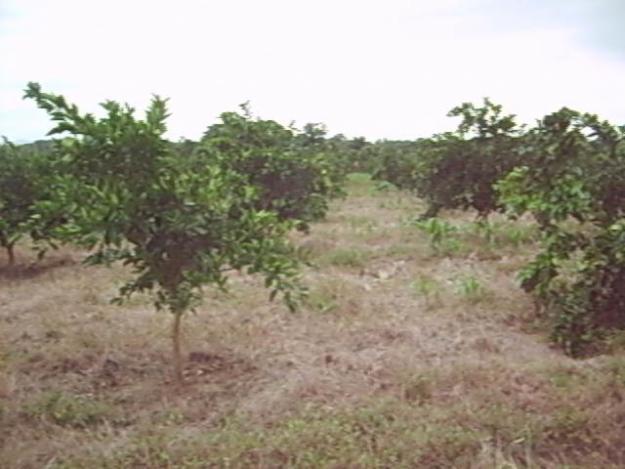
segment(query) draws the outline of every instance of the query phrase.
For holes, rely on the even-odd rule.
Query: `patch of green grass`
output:
[[[393,258],[402,258],[411,257],[419,254],[418,246],[413,243],[400,242],[398,243],[393,243],[385,250],[384,255]]]
[[[310,290],[305,301],[308,306],[315,311],[322,313],[326,313],[336,311],[339,306],[339,301],[337,293],[328,288],[319,287]]]
[[[314,408],[265,426],[251,425],[242,417],[225,419],[220,426],[208,432],[187,432],[184,436],[166,432],[138,435],[121,451],[92,457],[88,460],[75,459],[63,461],[66,467],[93,465],[89,467],[293,467],[301,468],[342,467],[374,468],[379,467],[407,468],[416,467],[449,467],[456,462],[468,462],[480,449],[480,435],[473,430],[448,420],[434,421],[424,420],[426,413],[408,402],[390,401],[361,407],[357,409],[329,410]]]
[[[350,215],[345,217],[345,221],[353,228],[367,227],[372,225],[375,226],[377,225],[377,221],[370,218],[370,217],[359,215]]]
[[[406,401],[421,405],[431,399],[434,385],[432,376],[425,374],[418,374],[416,375],[412,375],[405,379],[402,385],[402,396]]]
[[[611,357],[608,361],[606,368],[614,382],[620,385],[625,387],[625,357],[621,356]]]
[[[420,274],[411,284],[411,287],[418,296],[424,298],[427,306],[432,306],[441,302],[441,294],[442,288],[440,283],[433,277],[424,274]]]
[[[32,403],[26,405],[23,409],[23,413],[27,416],[32,419],[53,423],[62,426],[84,428],[100,424],[112,418],[113,416],[113,410],[109,405],[85,396],[70,394],[58,391],[50,391],[42,394]]]
[[[385,181],[377,181],[375,187],[378,192],[383,192],[396,191],[397,187],[393,184],[391,182]]]
[[[370,253],[364,250],[353,247],[346,247],[333,250],[321,257],[320,264],[329,265],[340,267],[345,267],[357,269],[361,269],[365,267],[370,257]]]
[[[518,248],[524,245],[533,243],[539,240],[540,234],[536,225],[520,221],[498,221],[482,220],[470,224],[463,229],[469,234],[472,234],[480,238],[485,245],[492,248],[499,248],[511,247]]]
[[[367,216],[347,215],[344,218],[345,223],[349,226],[351,233],[349,238],[367,243],[371,240],[374,240],[381,236],[384,236],[385,228],[380,226],[378,221]]]
[[[576,408],[569,405],[566,405],[554,411],[554,412],[549,418],[544,430],[545,436],[551,439],[557,440],[574,441],[580,438],[587,439],[589,415],[585,409]]]
[[[512,224],[502,227],[500,240],[498,245],[501,247],[505,246],[506,244],[510,244],[515,247],[519,247],[525,244],[530,244],[538,241],[540,235],[536,226],[534,225]]]
[[[372,180],[370,174],[366,173],[351,173],[347,175],[346,186],[347,193],[352,196],[367,196],[372,194],[375,190],[375,184]]]
[[[385,196],[380,198],[378,205],[379,208],[391,210],[400,210],[409,212],[411,215],[415,211],[420,211],[420,204],[415,199],[405,195],[401,192],[393,191],[389,190],[380,193]]]
[[[346,218],[346,220],[352,230],[358,233],[369,233],[375,230],[378,226],[378,222],[368,217],[362,216],[350,216]]]
[[[320,467],[397,468],[430,467],[558,467],[562,464],[572,464],[566,467],[605,467],[601,435],[593,436],[593,423],[586,409],[577,408],[573,402],[549,411],[519,407],[505,396],[472,399],[470,394],[455,401],[437,402],[437,381],[434,376],[417,374],[402,381],[401,396],[362,402],[357,406],[345,408],[333,406],[309,405],[299,411],[263,424],[238,413],[224,418],[211,428],[181,428],[173,424],[143,428],[124,436],[124,444],[111,451],[108,444],[97,445],[57,458],[56,467],[132,468],[137,467],[263,467],[281,467],[314,468]]]
[[[614,331],[610,331],[606,332],[604,340],[606,350],[612,353],[616,353],[625,351],[625,331],[621,330]]]
[[[372,182],[372,178],[370,174],[369,173],[359,172],[354,172],[347,175],[347,179],[348,183],[355,184],[368,184]]]
[[[357,314],[361,311],[362,305],[359,301],[356,292],[356,286],[347,281],[340,279],[322,279],[321,281],[311,286],[305,299],[305,305],[312,310],[321,313],[331,313],[340,312],[347,315]]]
[[[435,256],[440,257],[452,256],[463,252],[463,245],[458,236],[459,229],[447,221],[437,218],[430,218],[425,220],[419,220],[409,219],[406,223],[413,226],[427,235],[430,247]]]
[[[478,303],[484,300],[488,297],[488,291],[474,275],[463,275],[455,278],[456,292],[471,303]]]
[[[185,421],[185,417],[182,412],[176,409],[165,409],[155,412],[151,417],[151,423],[166,426],[183,424]]]
[[[585,375],[574,370],[563,368],[559,368],[561,369],[549,370],[548,377],[551,383],[557,388],[563,391],[570,391],[581,386],[584,386],[589,383]]]

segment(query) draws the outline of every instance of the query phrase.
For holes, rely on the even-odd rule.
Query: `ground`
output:
[[[625,355],[617,335],[604,355],[575,361],[550,345],[548,333],[530,298],[519,289],[514,273],[537,251],[537,228],[528,220],[513,222],[495,216],[488,228],[475,223],[471,214],[444,213],[440,240],[433,235],[435,228],[414,224],[423,206],[413,197],[388,188],[379,191],[365,175],[351,175],[347,198],[335,202],[327,220],[313,225],[310,235],[293,234],[302,259],[309,263],[302,272],[311,293],[298,312],[292,313],[278,301],[270,302],[260,280],[240,275],[232,277],[228,294],[207,289],[203,305],[184,319],[185,383],[181,388],[171,381],[170,315],[154,311],[150,298],[138,296],[121,307],[109,303],[130,273],[122,268],[83,267],[80,252],[64,248],[35,265],[25,244],[19,248],[20,265],[13,269],[0,265],[0,468],[231,467],[464,467],[487,468],[544,467],[625,467]]]

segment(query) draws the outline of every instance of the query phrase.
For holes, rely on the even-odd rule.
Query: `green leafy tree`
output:
[[[258,190],[257,208],[275,212],[281,220],[295,220],[300,229],[307,230],[310,222],[325,217],[330,199],[342,194],[342,185],[345,174],[325,143],[325,129],[309,124],[302,133],[273,121],[253,118],[245,105],[242,113],[229,112],[221,114],[221,122],[210,126],[201,142],[199,153],[214,164],[245,176],[247,182]]]
[[[417,170],[425,143],[424,139],[413,142],[379,141],[371,145],[370,152],[376,155],[371,158],[372,176],[374,180],[390,182],[400,189],[417,192]]]
[[[457,131],[435,135],[431,138],[419,140],[395,153],[383,154],[374,178],[387,180],[401,188],[410,190],[429,204],[423,218],[433,217],[442,209],[475,209],[481,219],[490,213],[502,209],[493,185],[522,161],[522,155],[519,151],[523,129],[515,123],[514,116],[503,114],[502,107],[484,98],[484,104],[480,107],[470,103],[465,103],[451,110],[448,115],[462,118]]]
[[[66,161],[72,171],[56,178],[57,189],[51,199],[37,207],[44,214],[66,213],[67,222],[54,229],[58,238],[85,245],[94,250],[87,260],[98,265],[119,261],[132,268],[135,276],[121,290],[120,300],[136,292],[150,291],[155,293],[155,308],[167,308],[173,315],[172,331],[175,377],[181,382],[183,368],[180,339],[181,317],[197,304],[202,286],[207,283],[224,289],[230,269],[264,274],[272,298],[278,292],[283,292],[288,305],[294,307],[293,292],[298,292],[295,256],[285,237],[291,225],[280,220],[276,213],[259,207],[259,192],[249,182],[247,176],[196,154],[192,157],[181,157],[164,138],[167,114],[166,101],[154,96],[143,120],[136,118],[132,108],[108,100],[102,106],[106,114],[103,118],[81,113],[62,96],[43,92],[37,83],[29,83],[25,95],[46,111],[56,123],[50,134],[67,134],[67,138],[57,142],[56,151]]]
[[[462,119],[455,134],[448,134],[437,138],[429,157],[425,159],[419,169],[420,177],[424,184],[432,207],[470,209],[475,209],[481,218],[486,218],[489,213],[502,209],[493,186],[501,178],[519,164],[520,156],[518,151],[521,129],[516,123],[513,115],[504,115],[500,106],[485,98],[482,106],[478,107],[470,103],[465,103],[449,111],[449,116],[458,117]]]
[[[526,140],[527,164],[516,169],[498,184],[498,189],[511,214],[532,213],[543,228],[542,251],[520,273],[523,288],[537,296],[553,323],[552,338],[572,355],[580,355],[591,349],[606,328],[625,327],[625,293],[622,287],[625,276],[625,253],[623,249],[625,237],[625,129],[614,126],[594,116],[564,108],[543,118],[529,134]]]
[[[14,265],[15,261],[14,246],[23,236],[28,234],[36,241],[42,241],[49,237],[45,233],[51,224],[51,220],[45,220],[38,216],[35,209],[35,204],[45,198],[49,190],[49,182],[55,166],[50,156],[39,152],[32,148],[18,147],[5,139],[0,146],[0,245],[6,250],[9,265]]]
[[[332,154],[338,158],[345,172],[363,172],[373,174],[377,166],[378,152],[377,145],[367,141],[364,137],[358,137],[350,139],[341,134],[336,135],[327,139],[326,143],[329,147]]]

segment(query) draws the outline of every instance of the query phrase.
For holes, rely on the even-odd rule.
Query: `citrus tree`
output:
[[[448,115],[452,117],[461,117],[457,131],[438,134],[431,138],[418,140],[408,151],[384,155],[374,177],[387,180],[402,188],[410,190],[430,205],[423,218],[434,216],[442,209],[475,209],[480,218],[486,218],[489,213],[503,209],[492,186],[522,161],[522,155],[519,151],[522,134],[522,128],[516,124],[513,115],[503,114],[502,107],[485,98],[482,107],[467,102],[452,109]]]
[[[523,288],[536,295],[553,324],[552,336],[570,355],[579,355],[591,350],[607,329],[625,327],[625,292],[622,287],[625,277],[625,127],[616,127],[594,115],[582,113],[564,108],[543,118],[527,136],[525,152],[529,155],[526,164],[517,168],[497,185],[502,198],[510,214],[532,213],[540,223],[543,233],[542,249],[533,261],[524,268],[520,275]]]
[[[370,145],[370,150],[375,156],[370,158],[371,171],[373,180],[389,182],[400,189],[417,192],[416,173],[419,160],[422,156],[422,152],[424,145],[424,140],[419,140],[415,142],[403,142],[379,141]]]
[[[38,216],[35,207],[36,203],[46,198],[50,190],[49,183],[56,166],[51,157],[32,149],[26,149],[19,147],[4,139],[0,146],[0,246],[6,249],[9,266],[15,263],[14,245],[25,235],[30,235],[34,241],[40,241],[49,240],[47,232],[53,221]]]
[[[441,208],[475,209],[480,218],[486,218],[489,213],[502,209],[493,186],[502,177],[519,164],[519,139],[522,130],[516,123],[513,115],[504,115],[500,105],[495,104],[486,98],[479,107],[471,103],[465,103],[452,109],[448,115],[462,118],[456,132],[444,134],[435,137],[424,154],[417,171],[420,193],[430,204],[432,213]]]
[[[67,164],[68,171],[55,179],[56,190],[50,199],[36,208],[47,217],[64,212],[67,221],[53,230],[57,238],[84,245],[93,250],[87,261],[100,265],[119,261],[131,268],[135,275],[121,290],[119,301],[136,292],[153,292],[156,309],[167,308],[173,315],[172,338],[176,380],[181,382],[183,368],[180,339],[181,317],[197,304],[202,286],[207,284],[225,288],[229,269],[263,274],[272,297],[278,292],[283,292],[288,305],[294,307],[293,292],[298,292],[296,262],[285,236],[291,225],[258,202],[263,199],[257,188],[249,183],[248,176],[198,154],[182,158],[165,138],[167,112],[165,99],[154,97],[142,120],[137,118],[133,109],[109,100],[102,105],[105,115],[101,118],[82,113],[62,96],[44,92],[37,83],[29,83],[25,95],[48,113],[56,124],[49,134],[64,134],[67,138],[57,141],[56,152]]]
[[[345,174],[337,160],[326,145],[325,130],[315,125],[308,125],[302,133],[273,121],[254,118],[244,104],[242,113],[226,112],[220,116],[220,122],[209,127],[200,143],[199,153],[205,159],[227,171],[233,171],[243,176],[248,184],[257,189],[258,195],[255,205],[257,209],[275,212],[281,220],[294,220],[300,229],[307,230],[310,222],[324,217],[328,209],[329,200],[342,194],[342,185]]]

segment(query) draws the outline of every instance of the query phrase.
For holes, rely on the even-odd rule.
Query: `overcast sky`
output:
[[[374,139],[414,138],[453,128],[456,122],[445,115],[454,105],[488,96],[527,123],[562,106],[597,113],[617,124],[625,124],[625,0],[175,0],[0,0],[0,133],[17,142],[42,138],[51,126],[43,111],[21,98],[27,81],[38,81],[46,91],[61,93],[84,110],[94,112],[105,98],[123,101],[143,110],[153,92],[170,99],[169,138],[198,138],[222,111],[235,110],[240,103],[250,101],[254,114],[287,123],[325,122],[331,132]]]

